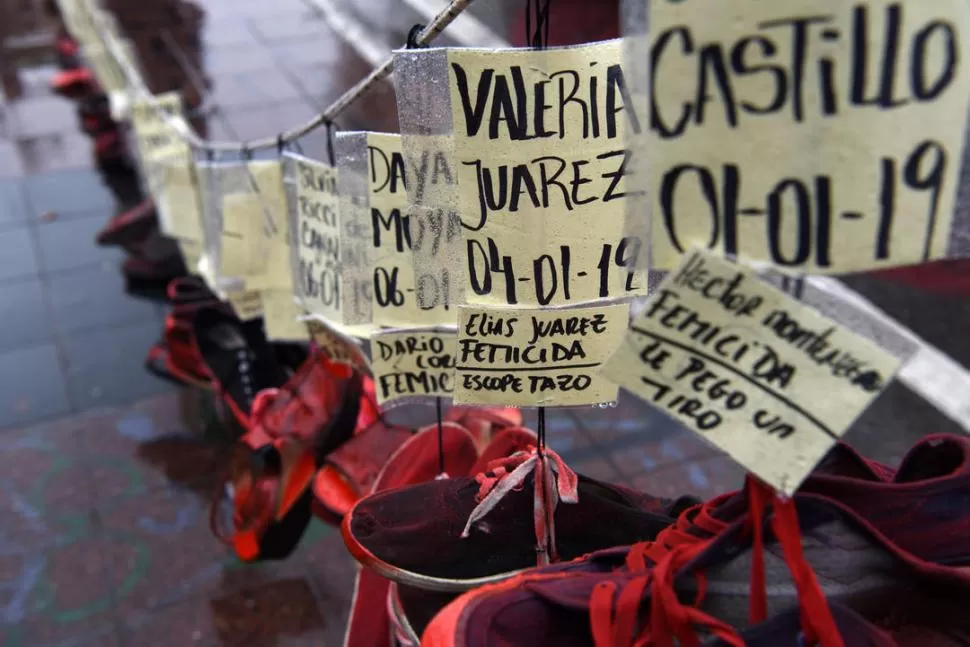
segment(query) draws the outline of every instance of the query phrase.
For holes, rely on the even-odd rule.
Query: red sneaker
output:
[[[287,380],[284,371],[277,361],[272,345],[266,340],[259,320],[241,322],[233,314],[222,309],[201,309],[192,320],[196,351],[201,358],[217,392],[233,418],[242,429],[250,429],[250,413],[256,394],[264,390],[281,386]]]
[[[51,88],[54,93],[69,99],[75,99],[90,93],[95,87],[95,83],[92,73],[87,69],[82,67],[78,67],[73,69],[69,69],[56,73],[51,82]]]
[[[371,491],[381,469],[395,452],[412,436],[413,431],[405,428],[387,426],[383,421],[378,421],[359,432],[345,444],[327,458],[326,463],[316,476],[314,482],[315,510],[321,518],[334,521],[338,524],[360,498]]]
[[[759,557],[763,510],[774,505],[779,523],[771,523],[787,563],[795,571],[796,589],[772,581],[772,596],[789,596],[797,589],[810,603],[814,617],[825,618],[824,598],[815,591],[815,575],[801,561],[798,527],[810,529],[805,547],[830,556],[859,549],[859,539],[813,530],[834,515],[849,518],[848,522],[898,557],[931,569],[965,573],[970,557],[970,509],[966,495],[970,473],[970,440],[963,437],[938,435],[923,439],[910,451],[896,472],[860,458],[844,444],[838,445],[801,488],[797,497],[800,513],[803,505],[816,510],[810,524],[792,520],[792,507],[772,500],[760,487],[749,486],[748,491],[723,495],[705,504],[687,509],[672,527],[659,534],[656,541],[599,552],[582,559],[538,569],[513,584],[494,586],[495,604],[520,603],[538,590],[539,583],[545,581],[560,601],[569,597],[572,610],[582,607],[589,613],[587,619],[572,617],[571,628],[580,635],[598,623],[601,636],[617,636],[628,632],[603,618],[619,618],[616,604],[632,605],[652,582],[662,581],[668,589],[674,575],[690,565],[705,564],[707,547],[713,542],[723,546],[722,537],[734,528],[749,526],[754,530],[752,559],[740,562],[746,579],[751,572],[751,617],[764,620],[766,607],[779,608],[779,604],[768,604],[764,591],[765,572],[775,578],[780,566],[778,554]],[[738,623],[741,610],[710,606],[701,611],[671,607],[678,596],[666,596],[662,616],[691,617],[712,630],[719,627],[729,634]],[[432,639],[428,644],[452,644],[453,622],[462,622],[462,632],[469,622],[460,599],[438,617],[439,629],[429,627],[426,639],[434,632],[440,639]],[[859,566],[872,567],[874,562],[845,555],[833,565],[819,558],[837,586],[858,579]],[[726,568],[718,572],[722,579],[707,585],[708,590],[722,592],[743,587],[741,574]],[[666,628],[685,644],[694,644],[687,627]],[[636,610],[627,605],[623,623],[629,623],[630,636],[637,620]],[[598,601],[593,599],[595,586],[601,590]],[[885,572],[885,567],[875,564],[875,572]],[[703,614],[714,609],[716,618]],[[606,637],[596,643],[611,644]],[[480,626],[475,631],[487,636]]]
[[[876,272],[875,275],[888,280],[905,284],[932,292],[957,296],[965,296],[970,295],[970,261],[963,259],[950,259],[914,266],[897,268]]]
[[[240,559],[247,561],[286,558],[297,545],[310,519],[312,499],[311,482],[324,457],[351,437],[357,417],[361,378],[349,366],[331,362],[318,353],[311,356],[282,388],[262,390],[254,401],[248,430],[237,446],[231,483],[234,506],[233,532],[224,540],[232,546]],[[222,534],[215,522],[212,529],[221,539]]]
[[[157,212],[153,200],[149,198],[130,209],[113,216],[103,228],[96,233],[95,242],[100,246],[120,246],[129,245],[143,241],[148,235],[157,229],[158,225]]]
[[[710,644],[735,646],[818,645],[824,647],[902,645],[966,645],[955,637],[968,635],[970,620],[956,609],[970,601],[970,576],[963,570],[930,564],[903,551],[853,511],[822,496],[797,494],[791,501],[772,503],[770,494],[728,526],[714,540],[681,544],[668,550],[652,569],[548,574],[532,573],[463,594],[433,619],[423,635],[422,646],[549,645],[612,647],[699,645],[704,635]],[[762,523],[765,502],[771,509],[769,534]],[[944,608],[932,608],[937,599]]]
[[[516,408],[488,407],[470,407],[456,406],[449,409],[443,416],[443,420],[457,423],[463,426],[472,433],[480,450],[488,446],[494,434],[504,429],[515,427],[521,427],[523,420],[522,412]]]
[[[347,647],[390,647],[390,623],[386,605],[389,582],[376,573],[363,569],[358,572],[353,603],[344,643]],[[405,441],[389,459],[376,479],[372,491],[378,492],[433,479],[439,475],[439,437],[437,424],[423,429]],[[446,469],[455,473],[468,473],[478,456],[475,441],[470,432],[455,423],[444,422],[441,430]]]
[[[488,471],[475,476],[436,481],[372,495],[361,500],[345,518],[341,532],[352,555],[359,563],[396,582],[430,590],[459,591],[510,577],[516,573],[534,566],[548,549],[547,559],[572,559],[595,550],[626,543],[628,537],[651,539],[674,521],[665,511],[666,503],[651,497],[648,509],[644,509],[642,494],[632,498],[630,491],[574,474],[552,450],[546,450],[542,459],[534,448],[488,464]],[[545,465],[546,478],[534,476],[541,465]]]

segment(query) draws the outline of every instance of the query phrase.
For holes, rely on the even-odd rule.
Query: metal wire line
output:
[[[189,126],[184,119],[173,118],[163,112],[132,63],[126,56],[120,43],[110,34],[106,37],[102,27],[96,19],[95,24],[102,41],[123,72],[128,86],[134,89],[139,101],[144,102],[157,116],[194,148],[206,152],[228,152],[245,153],[262,149],[278,148],[281,143],[290,143],[333,121],[366,92],[393,72],[393,58],[389,58],[379,67],[347,91],[333,103],[310,121],[279,134],[248,142],[231,142],[211,141],[200,138]],[[448,6],[414,38],[417,46],[424,46],[431,43],[456,18],[471,5],[474,0],[452,0]]]

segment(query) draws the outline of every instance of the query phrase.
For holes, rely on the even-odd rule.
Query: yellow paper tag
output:
[[[292,293],[284,290],[260,291],[263,312],[265,333],[268,339],[275,341],[307,341],[310,337],[306,323],[298,319],[305,314],[297,304]]]
[[[233,193],[223,196],[222,246],[220,257],[220,273],[222,277],[244,279],[247,290],[269,290],[274,289],[293,290],[288,234],[289,229],[280,163],[259,161],[248,164],[252,183],[259,192]]]
[[[310,320],[306,322],[313,340],[332,360],[350,365],[367,375],[371,374],[370,363],[358,344],[352,339],[329,326],[317,320]]]
[[[260,292],[254,291],[240,291],[227,293],[226,297],[237,317],[243,321],[249,321],[263,316],[263,306]]]
[[[126,88],[126,81],[123,73],[117,62],[102,45],[88,44],[84,48],[84,57],[89,62],[99,84],[105,92],[123,92]]]
[[[344,301],[354,296],[344,287],[340,270],[341,256],[341,226],[337,185],[337,170],[327,165],[307,159],[295,160],[298,231],[296,235],[299,258],[299,287],[311,312],[337,322],[344,321]]]
[[[660,285],[614,355],[603,365],[602,374],[696,431],[756,475],[785,494],[792,494],[833,444],[882,391],[900,365],[898,359],[755,277],[750,270],[720,259],[707,252],[695,251]]]
[[[617,400],[617,387],[599,374],[599,366],[614,350],[623,338],[629,315],[629,306],[624,304],[554,310],[459,307],[459,330],[454,403],[509,406],[554,406],[602,403]]]
[[[540,51],[448,50],[454,149],[460,189],[460,208],[466,242],[466,301],[473,303],[530,306],[559,306],[646,293],[646,271],[629,274],[626,269],[643,241],[624,235],[628,188],[626,178],[631,159],[626,132],[648,126],[647,120],[636,115],[625,90],[622,68],[622,44],[619,40],[578,47]]]
[[[698,245],[748,261],[761,261],[807,273],[838,273],[922,262],[945,255],[960,170],[970,90],[970,71],[961,52],[968,39],[968,4],[963,0],[845,2],[841,0],[726,0],[717,2],[650,2],[648,22],[652,40],[652,129],[647,144],[653,212],[654,263],[659,270],[675,267],[683,251]]]
[[[289,242],[289,222],[280,162],[254,162],[249,165],[253,180],[259,191],[264,213],[258,220],[260,245],[266,251],[259,271],[247,277],[247,288],[260,290],[279,289],[293,291],[292,257]],[[267,214],[272,220],[272,226],[267,225]],[[249,230],[255,235],[255,230]]]
[[[226,277],[247,279],[257,274],[263,269],[266,246],[264,228],[265,209],[262,201],[255,194],[232,194],[223,197],[223,217],[219,275]]]
[[[411,248],[411,234],[407,213],[407,196],[405,190],[405,167],[399,135],[368,133],[368,143],[370,178],[370,200],[373,242],[371,261],[374,267],[373,280],[373,320],[375,324],[392,327],[405,327],[440,324],[454,324],[455,316],[454,310],[446,307],[422,308],[418,302],[414,277],[415,272]]]
[[[398,400],[417,397],[451,397],[454,390],[456,336],[454,332],[444,332],[413,330],[375,333],[371,338],[371,352],[373,359],[373,369],[379,405]]]
[[[170,159],[163,162],[165,185],[164,196],[168,213],[166,234],[180,241],[204,241],[202,208],[200,192],[191,163],[187,160]]]

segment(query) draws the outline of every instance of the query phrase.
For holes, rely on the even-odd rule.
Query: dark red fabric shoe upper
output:
[[[536,566],[536,541],[533,517],[533,478],[530,474],[521,488],[510,491],[483,520],[474,525],[468,537],[461,536],[470,514],[478,504],[479,483],[471,476],[431,482],[374,495],[359,502],[344,524],[352,539],[379,560],[397,569],[432,577],[460,581],[513,572]],[[571,559],[595,550],[652,538],[671,523],[672,517],[641,508],[641,501],[612,486],[580,476],[578,504],[559,504],[555,514],[557,546],[562,559]]]

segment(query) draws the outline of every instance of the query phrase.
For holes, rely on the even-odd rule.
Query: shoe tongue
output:
[[[868,481],[884,482],[891,479],[893,474],[891,469],[876,462],[867,460],[845,443],[839,442],[830,450],[814,470],[814,474],[845,477]]]
[[[970,440],[955,436],[941,434],[926,437],[914,446],[903,459],[895,476],[894,483],[905,483],[947,476],[968,470],[968,454],[970,454]]]

